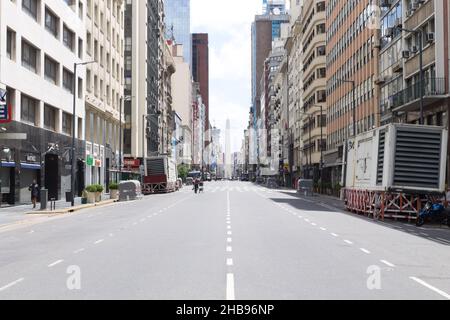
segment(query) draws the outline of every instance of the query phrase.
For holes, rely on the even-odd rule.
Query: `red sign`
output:
[[[129,158],[125,158],[124,161],[124,166],[127,167],[139,168],[140,166],[140,160],[138,159]]]

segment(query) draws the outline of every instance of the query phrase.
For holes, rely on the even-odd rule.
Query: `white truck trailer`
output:
[[[177,173],[176,164],[172,157],[164,156],[160,156],[158,157],[151,157],[146,159],[146,169],[145,175],[143,181],[143,194],[163,193],[174,192],[177,188]]]

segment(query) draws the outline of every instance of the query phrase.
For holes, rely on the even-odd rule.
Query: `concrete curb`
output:
[[[24,214],[35,215],[50,215],[63,214],[70,213],[78,211],[85,209],[96,207],[100,207],[117,202],[119,201],[115,199],[110,199],[112,200],[107,200],[99,202],[100,203],[81,205],[57,210],[49,211],[33,211],[27,212]]]

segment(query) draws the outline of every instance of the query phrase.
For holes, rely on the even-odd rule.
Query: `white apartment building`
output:
[[[96,61],[86,65],[86,93],[85,100],[86,116],[85,120],[86,134],[86,185],[93,184],[102,184],[108,186],[111,181],[117,181],[121,155],[120,132],[121,126],[119,122],[125,118],[119,114],[124,111],[122,107],[124,89],[123,85],[124,63],[124,0],[86,0],[86,17],[85,21],[86,31],[86,47],[85,62]]]
[[[86,34],[84,21],[86,4],[86,0],[67,0],[63,1],[47,0],[1,0],[0,5],[0,91],[7,94],[7,103],[12,109],[12,122],[2,125],[4,131],[12,133],[27,133],[27,140],[0,140],[0,196],[4,202],[11,204],[30,202],[29,185],[35,178],[40,185],[48,189],[50,198],[60,199],[64,193],[70,190],[71,148],[73,130],[76,138],[76,190],[79,194],[84,186],[84,120],[85,116],[84,103],[84,68],[79,68],[76,77],[74,73],[74,64],[85,60],[84,47]],[[75,124],[73,127],[73,94],[75,94]]]

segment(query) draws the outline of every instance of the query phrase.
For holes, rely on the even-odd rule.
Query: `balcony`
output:
[[[418,111],[420,108],[420,83],[412,85],[390,97],[389,100],[382,102],[381,107],[381,111],[385,110],[384,114],[390,111],[397,112],[409,112]],[[446,82],[444,78],[429,78],[425,79],[424,94],[424,107],[434,104],[440,100],[448,97],[448,94],[446,86]]]

